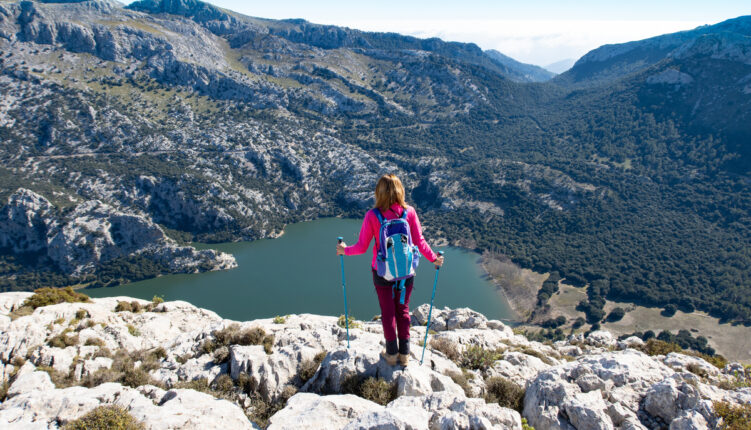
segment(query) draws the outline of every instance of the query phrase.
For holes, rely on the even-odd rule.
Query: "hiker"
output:
[[[438,267],[444,263],[444,257],[436,255],[424,239],[420,223],[414,208],[406,204],[404,187],[398,177],[392,174],[382,175],[378,181],[375,190],[375,208],[368,211],[365,215],[357,243],[348,247],[343,241],[337,245],[337,255],[357,255],[365,253],[372,239],[375,238],[371,268],[375,289],[377,293],[381,310],[381,319],[387,348],[381,355],[389,365],[396,365],[397,359],[401,365],[406,366],[409,360],[409,336],[410,320],[409,301],[413,286],[413,275],[401,280],[391,281],[378,274],[378,267],[380,262],[381,271],[388,270],[383,267],[387,265],[385,258],[379,256],[380,240],[381,226],[389,220],[405,219],[409,229],[406,235],[411,236],[412,242],[423,256]],[[410,259],[419,259],[419,255],[410,254]],[[390,273],[385,276],[394,278]],[[405,241],[403,236],[400,241]]]

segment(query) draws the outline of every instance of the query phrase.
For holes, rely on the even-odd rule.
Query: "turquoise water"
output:
[[[163,296],[165,300],[185,300],[197,306],[213,310],[223,317],[238,320],[247,320],[288,314],[309,313],[328,315],[340,315],[344,313],[340,261],[335,254],[336,236],[343,236],[347,244],[355,243],[361,224],[359,220],[328,218],[286,226],[283,237],[249,242],[203,245],[199,247],[217,249],[235,255],[239,267],[234,270],[185,275],[171,275],[109,288],[86,289],[86,293],[93,297],[104,297],[124,295],[150,300],[156,295]],[[470,307],[493,319],[514,319],[513,314],[504,298],[486,278],[478,262],[479,254],[453,247],[433,248],[444,251],[446,260],[441,270],[435,301],[437,307]],[[371,251],[363,255],[344,257],[347,297],[350,315],[367,320],[380,313],[370,271]],[[435,267],[422,257],[418,270],[411,302],[413,308],[423,303],[429,303],[435,274]]]

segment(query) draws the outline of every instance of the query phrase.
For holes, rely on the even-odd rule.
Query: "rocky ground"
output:
[[[379,322],[354,322],[350,328],[351,346],[347,348],[345,331],[333,317],[306,314],[242,322],[226,320],[213,313],[184,302],[150,302],[124,297],[117,297],[37,307],[33,312],[23,305],[32,293],[5,293],[0,296],[0,380],[4,381],[0,414],[2,428],[59,428],[101,405],[119,405],[149,428],[258,428],[258,423],[271,429],[300,428],[343,428],[476,429],[499,428],[522,429],[522,418],[538,429],[700,429],[719,425],[715,401],[737,406],[751,403],[751,389],[742,382],[743,366],[734,362],[720,369],[700,358],[676,353],[650,356],[637,349],[642,341],[632,338],[618,343],[609,332],[600,331],[548,345],[529,341],[504,324],[467,309],[435,310],[434,329],[423,366],[419,364],[419,341],[424,335],[427,304],[414,309],[412,334],[414,346],[409,366],[389,366],[378,357],[383,344]]]

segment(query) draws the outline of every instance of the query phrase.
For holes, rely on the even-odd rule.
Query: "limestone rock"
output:
[[[616,346],[617,341],[610,332],[602,330],[598,330],[590,333],[586,338],[586,343],[593,346],[606,347],[611,347]]]
[[[325,427],[332,430],[344,428],[349,422],[369,413],[382,411],[383,407],[375,403],[350,394],[321,396],[310,393],[298,393],[289,399],[285,408],[271,417],[268,430],[301,429],[319,429],[325,422]]]
[[[7,394],[9,398],[22,394],[43,391],[52,390],[55,388],[47,372],[39,371],[34,371],[27,373],[23,373],[16,377],[16,378],[10,386]]]

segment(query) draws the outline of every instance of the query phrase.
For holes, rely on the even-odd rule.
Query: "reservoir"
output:
[[[159,295],[166,300],[185,300],[197,306],[215,311],[222,317],[240,321],[273,317],[277,315],[308,313],[338,316],[344,313],[340,260],[335,254],[336,237],[342,236],[348,245],[355,244],[362,220],[327,218],[287,226],[282,237],[246,242],[200,245],[196,248],[212,248],[233,254],[239,266],[233,270],[190,274],[169,275],[115,287],[86,289],[85,293],[93,297],[128,296],[149,300]],[[433,247],[434,251],[444,250],[446,261],[440,272],[434,304],[437,308],[450,307],[468,307],[484,314],[491,319],[513,319],[514,315],[501,293],[486,277],[478,262],[480,256],[476,253],[453,247]],[[364,321],[380,314],[377,297],[373,287],[370,266],[373,244],[365,255],[344,257],[347,299],[350,316]],[[430,301],[436,267],[423,257],[418,268],[410,305],[412,309]]]

